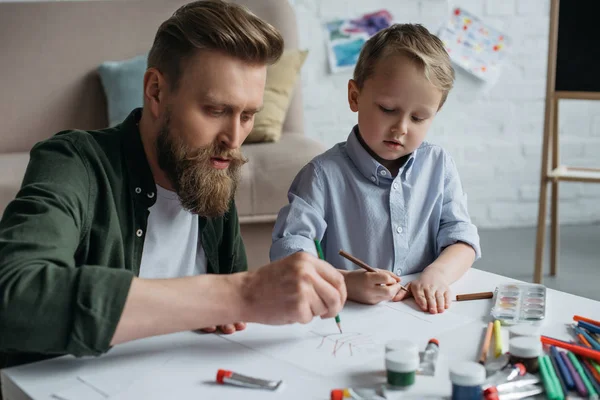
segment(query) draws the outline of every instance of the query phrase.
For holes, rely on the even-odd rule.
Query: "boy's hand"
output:
[[[426,268],[417,280],[410,282],[410,289],[417,304],[422,310],[426,312],[428,311],[432,314],[441,313],[450,306],[450,289],[443,276],[435,271],[427,271]]]
[[[237,331],[241,331],[245,329],[247,324],[243,322],[239,322],[234,324],[221,325],[217,327],[214,326],[202,329],[201,330],[202,332],[209,333],[213,333],[217,331],[219,329],[220,333],[227,334],[231,334],[236,332]]]
[[[344,274],[348,295],[348,299],[362,303],[374,305],[382,301],[388,301],[393,299],[400,289],[400,278],[391,272],[383,270],[376,272],[370,272],[363,270],[357,270],[355,271],[340,271]]]

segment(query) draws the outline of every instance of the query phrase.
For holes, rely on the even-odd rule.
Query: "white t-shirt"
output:
[[[150,208],[146,236],[143,249],[139,276],[143,278],[150,278],[154,279],[179,277],[196,275],[206,273],[206,258],[198,232],[198,216],[184,209],[176,193],[156,185],[157,191],[157,198],[155,204]]]

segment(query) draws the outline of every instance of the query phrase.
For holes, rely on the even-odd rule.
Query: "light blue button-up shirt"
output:
[[[305,251],[316,255],[314,237],[321,240],[326,260],[337,268],[349,270],[359,269],[337,253],[342,249],[374,267],[392,271],[399,276],[420,272],[435,260],[444,248],[458,242],[463,242],[472,246],[478,259],[481,253],[477,228],[471,223],[467,208],[467,200],[454,161],[441,147],[424,142],[408,159],[395,177],[365,150],[353,130],[348,139],[315,158],[301,170],[293,182],[288,193],[289,204],[281,209],[274,229],[270,258],[274,261],[299,251]]]

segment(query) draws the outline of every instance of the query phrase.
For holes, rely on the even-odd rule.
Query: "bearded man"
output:
[[[243,7],[218,0],[206,0],[184,5],[160,26],[149,54],[143,82],[144,103],[119,125],[99,131],[63,131],[33,147],[21,190],[6,209],[0,224],[0,368],[62,354],[81,356],[102,354],[118,343],[151,336],[196,329],[229,333],[245,328],[245,322],[280,324],[310,321],[314,316],[334,317],[347,299],[343,276],[327,263],[303,252],[249,272],[233,197],[244,159],[239,148],[252,129],[254,116],[262,106],[267,66],[277,61],[283,50],[283,39],[276,30]]]

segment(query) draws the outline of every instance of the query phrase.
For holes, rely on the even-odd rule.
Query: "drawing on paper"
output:
[[[309,332],[321,338],[321,340],[316,349],[323,351],[328,351],[334,357],[344,354],[345,355],[354,356],[355,352],[359,352],[364,349],[372,347],[375,343],[371,336],[356,332],[342,333],[344,334],[335,333],[324,335],[314,331]]]
[[[464,9],[455,8],[445,27],[441,31],[439,35],[450,57],[455,64],[477,77],[485,81],[493,81],[497,79],[502,64],[506,58],[508,50],[511,46],[511,39],[505,34],[495,29]]]
[[[325,25],[327,36],[327,43],[330,67],[333,73],[345,70],[351,70],[355,65],[361,50],[365,42],[372,36],[379,31],[391,25],[392,21],[392,15],[386,10],[379,10],[379,11],[367,14],[355,19],[339,19],[327,22]]]

